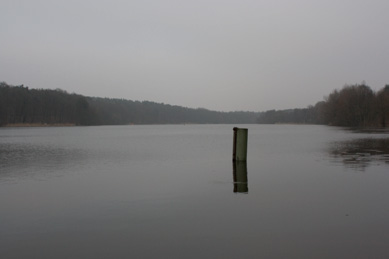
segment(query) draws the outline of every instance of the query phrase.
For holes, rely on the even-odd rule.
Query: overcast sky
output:
[[[146,100],[195,108],[199,107],[223,111],[245,110],[258,111],[274,109],[299,108],[314,104],[335,89],[341,89],[344,85],[365,82],[374,90],[382,89],[389,81],[389,0],[322,0],[268,0],[122,0],[62,0],[0,0],[0,80],[15,85],[23,84],[32,88],[58,88],[83,95],[138,100]]]

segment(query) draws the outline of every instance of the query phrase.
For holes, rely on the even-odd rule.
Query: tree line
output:
[[[22,85],[20,86],[14,86],[1,82],[0,85],[0,125],[15,124],[77,124],[79,125],[84,124],[89,114],[88,104],[87,100],[83,96],[74,94],[69,94],[61,90],[43,90],[30,89]]]
[[[345,86],[340,90],[335,90],[315,105],[300,109],[270,110],[263,112],[224,112],[212,111],[201,108],[195,109],[146,101],[135,101],[120,99],[89,97],[76,94],[70,94],[60,89],[53,90],[47,89],[30,89],[22,85],[18,86],[9,85],[4,82],[0,82],[0,126],[16,124],[61,124],[84,125],[115,125],[138,124],[171,124],[194,123],[198,124],[209,123],[243,124],[248,123],[273,124],[280,123],[319,124],[350,127],[389,127],[389,84],[375,93],[366,83]]]
[[[135,101],[120,99],[89,97],[76,94],[70,94],[60,89],[53,90],[45,89],[30,89],[22,85],[18,86],[9,85],[4,82],[0,82],[0,126],[16,124],[62,124],[85,125],[115,125],[138,124],[170,124],[193,123],[201,124],[206,123],[255,123],[260,113],[250,112],[220,112],[207,110],[202,108],[194,109],[184,107],[145,101]]]
[[[388,127],[389,123],[389,85],[387,85],[379,91],[375,92],[368,86],[364,83],[361,84],[349,85],[344,86],[341,90],[335,90],[316,105],[301,109],[275,110],[270,110],[262,113],[256,121],[261,124],[286,123],[300,123],[319,124],[349,127]]]

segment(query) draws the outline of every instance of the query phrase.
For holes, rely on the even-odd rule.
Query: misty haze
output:
[[[1,0],[0,8],[0,258],[309,258],[389,258],[389,211],[388,207],[389,185],[389,32],[389,1],[296,1],[206,0],[95,1]]]

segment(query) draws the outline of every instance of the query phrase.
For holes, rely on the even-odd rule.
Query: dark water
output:
[[[385,133],[352,132],[336,128],[319,126],[275,125],[247,125],[249,132],[248,157],[247,164],[232,165],[232,125],[171,125],[167,126],[132,126],[45,128],[0,128],[0,258],[389,258],[389,135]]]

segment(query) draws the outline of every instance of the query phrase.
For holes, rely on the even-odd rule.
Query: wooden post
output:
[[[234,127],[233,129],[234,133],[233,140],[233,161],[246,161],[247,159],[247,151],[248,133],[248,129],[244,128],[240,128]]]

